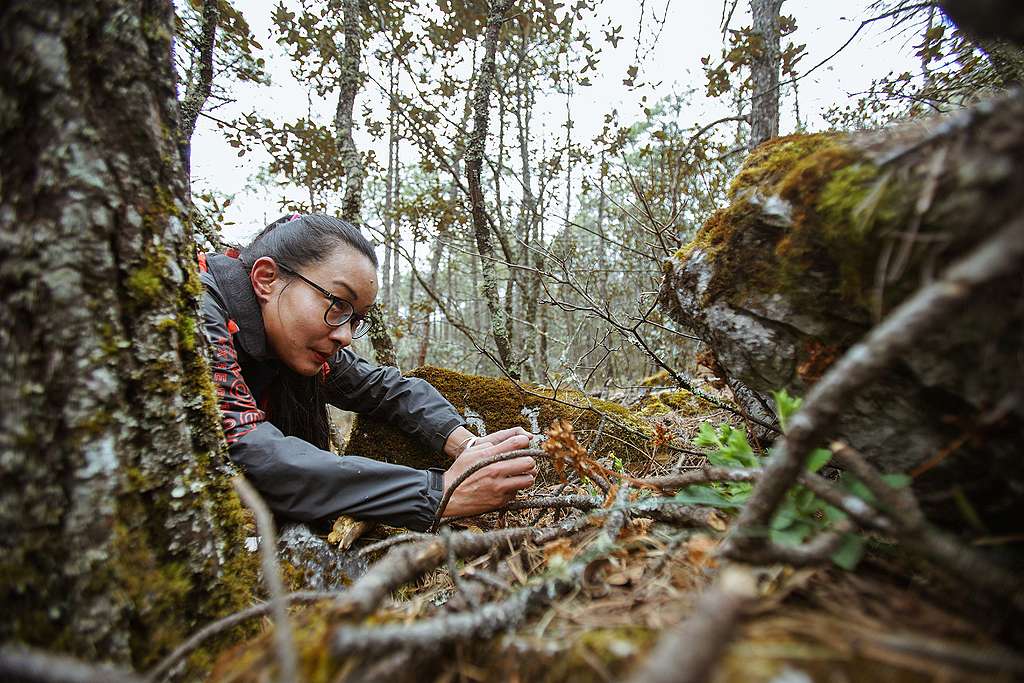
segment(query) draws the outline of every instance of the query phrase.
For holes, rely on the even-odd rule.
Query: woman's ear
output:
[[[280,272],[276,264],[272,258],[268,257],[261,257],[255,261],[250,272],[250,280],[257,298],[262,303],[267,303],[270,299],[275,289],[275,284],[280,280]]]

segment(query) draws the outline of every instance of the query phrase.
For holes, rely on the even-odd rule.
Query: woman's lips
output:
[[[317,359],[320,364],[327,362],[330,357],[329,355],[320,352],[312,349],[314,355]]]

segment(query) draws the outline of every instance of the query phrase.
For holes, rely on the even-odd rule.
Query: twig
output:
[[[19,681],[45,683],[144,683],[144,680],[132,672],[105,665],[96,665],[64,655],[54,654],[21,645],[4,644],[0,648],[0,679],[7,681]]]
[[[436,530],[441,521],[444,512],[452,496],[457,488],[471,476],[481,469],[497,463],[522,457],[548,457],[547,453],[539,449],[522,449],[492,456],[474,464],[460,475],[446,490],[436,511],[435,516],[430,528],[431,531]]]
[[[640,479],[633,483],[646,487],[664,490],[675,490],[686,486],[716,482],[755,482],[762,472],[757,468],[727,468],[704,464],[700,470],[691,470],[677,474]]]
[[[434,652],[442,644],[461,640],[489,638],[500,631],[514,626],[523,620],[531,608],[549,603],[575,586],[584,569],[595,557],[609,552],[626,521],[625,507],[614,509],[606,521],[593,552],[580,554],[564,574],[523,588],[502,602],[485,604],[473,612],[446,615],[409,624],[368,627],[340,626],[331,636],[331,651],[337,654],[373,653],[396,649],[409,649]],[[619,502],[624,502],[626,493],[620,488]]]
[[[1009,599],[1017,611],[1024,613],[1024,582],[1015,574],[992,562],[982,554],[951,536],[929,525],[909,489],[897,490],[887,485],[861,454],[845,444],[838,444],[836,456],[840,463],[848,467],[887,509],[893,534],[909,548],[921,554],[970,585],[998,599]]]
[[[734,636],[741,616],[755,601],[757,594],[756,580],[750,571],[736,566],[725,566],[712,586],[702,595],[690,617],[662,637],[642,668],[629,679],[630,683],[698,683],[709,680],[715,666]]]
[[[763,541],[762,535],[782,498],[800,474],[807,456],[820,441],[856,392],[872,381],[894,360],[914,347],[923,334],[946,322],[974,296],[993,280],[1019,271],[1024,260],[1024,216],[1017,218],[949,269],[941,279],[921,289],[899,306],[880,324],[833,365],[811,390],[799,411],[790,419],[788,432],[776,448],[724,548],[729,556],[736,557]]]
[[[358,618],[373,612],[392,590],[426,572],[434,569],[446,560],[449,551],[441,540],[436,538],[430,541],[406,544],[392,549],[386,556],[376,563],[346,591],[338,595],[333,611]],[[466,531],[452,534],[449,540],[450,551],[457,558],[480,555],[491,550],[526,541],[542,544],[564,535],[575,533],[588,520],[584,518],[569,520],[556,527],[539,528],[521,527],[495,530],[483,533]]]
[[[457,559],[452,549],[450,540],[452,532],[449,527],[446,526],[439,531],[445,544],[447,569],[453,585],[458,593],[462,595],[468,605],[474,608],[478,608],[478,603],[475,592],[466,590],[457,565]]]
[[[358,554],[361,558],[399,544],[432,539],[435,535],[421,532],[404,532],[406,533],[397,534],[359,549]]]
[[[145,677],[146,681],[155,682],[162,681],[175,665],[198,648],[208,639],[233,628],[251,619],[262,617],[271,612],[274,605],[270,603],[262,603],[225,617],[202,628],[191,636],[150,670]],[[301,591],[285,595],[282,599],[286,604],[301,603],[309,603],[338,598],[338,592],[312,591]]]
[[[253,511],[258,532],[261,538],[259,546],[263,573],[270,597],[270,607],[274,623],[274,639],[276,652],[280,668],[281,680],[285,683],[298,683],[298,663],[290,621],[286,610],[285,593],[277,560],[277,538],[271,513],[257,492],[242,476],[232,478],[232,483],[243,503]]]

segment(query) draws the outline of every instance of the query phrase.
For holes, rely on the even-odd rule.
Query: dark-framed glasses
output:
[[[352,303],[334,295],[326,289],[308,279],[293,269],[278,262],[279,268],[297,277],[305,283],[320,292],[330,303],[324,314],[324,322],[330,327],[340,327],[347,323],[351,325],[351,334],[353,339],[362,337],[369,332],[371,325],[369,321],[364,315],[356,313]]]

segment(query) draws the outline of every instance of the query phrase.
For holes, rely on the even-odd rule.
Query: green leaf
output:
[[[700,426],[698,435],[694,440],[694,444],[699,447],[708,448],[720,448],[722,445],[715,430],[709,422],[702,422]]]
[[[815,473],[819,471],[824,465],[828,463],[832,456],[831,450],[819,448],[812,451],[807,461],[806,468],[808,472]]]
[[[842,543],[838,550],[831,556],[832,561],[838,566],[848,571],[852,571],[859,562],[864,553],[865,541],[862,537],[854,534],[846,534]]]
[[[881,478],[889,487],[896,489],[901,489],[907,487],[912,482],[912,478],[909,475],[901,473],[891,473],[889,474],[882,474]]]
[[[683,488],[675,495],[674,500],[685,504],[706,505],[723,508],[737,508],[742,507],[742,501],[730,500],[709,486],[699,485],[694,485]]]
[[[790,396],[785,389],[781,389],[772,393],[781,428],[784,432],[787,426],[788,420],[799,408],[802,403],[802,399]]]
[[[770,532],[770,540],[778,545],[791,546],[797,546],[801,544],[806,536],[808,531],[807,525],[800,523],[795,523],[781,529],[777,529],[773,528]]]

